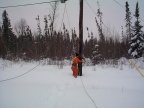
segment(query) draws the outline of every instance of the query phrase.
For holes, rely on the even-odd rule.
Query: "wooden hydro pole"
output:
[[[79,58],[80,60],[84,57],[82,57],[83,53],[82,55],[83,45],[83,0],[80,0],[80,7],[79,20],[79,49],[78,47],[79,53]],[[79,73],[78,71],[79,76],[82,76],[82,62],[80,63],[78,63]],[[61,0],[61,3],[64,3],[68,0]]]
[[[83,0],[80,0],[80,8],[79,21],[79,49],[78,47],[79,51],[79,58],[81,61],[82,57],[83,53],[82,55],[83,45]],[[79,71],[79,75],[82,76],[82,62],[78,64]]]

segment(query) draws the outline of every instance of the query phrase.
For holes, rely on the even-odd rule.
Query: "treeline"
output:
[[[30,59],[39,60],[45,58],[50,58],[54,60],[72,59],[74,55],[74,50],[75,49],[75,51],[78,51],[78,42],[79,40],[76,32],[74,28],[71,35],[67,29],[66,29],[64,24],[63,23],[63,28],[61,32],[53,31],[52,33],[52,29],[47,25],[47,19],[45,19],[46,25],[45,23],[44,35],[41,34],[41,30],[39,26],[38,27],[39,32],[36,34],[32,34],[31,29],[27,25],[23,30],[19,31],[19,36],[16,36],[12,30],[9,18],[8,17],[8,13],[4,10],[3,17],[3,24],[1,29],[0,27],[0,55],[2,58],[17,59],[32,60]],[[127,55],[126,45],[127,44],[111,37],[103,39],[106,40],[102,44],[103,48],[99,47],[99,51],[103,52],[103,57],[101,58],[108,59],[113,59],[122,57]],[[95,49],[95,45],[100,44],[101,44],[99,40],[98,41],[96,37],[95,39],[92,33],[91,34],[90,39],[86,40],[83,44],[83,51],[84,57],[93,59],[93,53]],[[20,22],[19,28],[21,25],[22,27],[22,22],[24,22],[23,18]],[[75,47],[74,49],[73,50],[73,46]],[[37,19],[39,20],[39,16]],[[70,37],[72,36],[73,38]]]
[[[8,15],[6,11],[4,11],[3,16],[3,23],[0,33],[0,55],[2,58],[13,59],[17,59],[32,60],[30,59],[39,60],[44,58],[59,59],[57,60],[66,59],[70,59],[73,53],[72,49],[72,45],[70,37],[68,32],[66,29],[62,29],[65,31],[61,32],[57,32],[55,31],[52,33],[51,29],[47,27],[45,27],[45,33],[43,36],[40,32],[37,34],[32,34],[31,29],[27,25],[23,30],[19,31],[20,36],[16,36],[12,31],[11,24],[10,26],[10,21],[7,15]]]
[[[20,35],[16,36],[12,30],[10,20],[6,11],[4,11],[2,16],[3,18],[3,22],[2,29],[0,26],[0,56],[5,59],[5,58],[10,59],[15,59],[32,60],[30,59],[39,60],[45,58],[50,58],[54,60],[59,60],[68,59],[72,58],[74,54],[72,40],[70,37],[70,33],[69,32],[65,27],[63,23],[63,30],[59,32],[52,30],[53,29],[49,26],[48,25],[48,21],[45,17],[45,24],[44,35],[42,35],[40,26],[38,22],[38,29],[39,30],[37,34],[32,34],[31,30],[29,26],[24,26],[26,25],[24,19],[21,19],[20,23],[18,25],[19,28],[17,28],[18,34]],[[77,38],[75,30],[74,31],[73,29],[72,34],[74,41],[75,46],[78,46],[78,38]],[[39,23],[39,16],[37,19]]]
[[[21,19],[17,25],[15,27],[17,34],[13,33],[13,29],[11,26],[10,20],[6,11],[4,11],[2,15],[3,23],[2,21],[2,26],[0,26],[0,57],[6,59],[12,59],[33,60],[38,60],[46,58],[49,58],[53,60],[57,60],[72,59],[74,55],[74,51],[78,51],[78,45],[79,39],[75,29],[69,32],[64,23],[63,24],[62,29],[63,30],[59,31],[54,30],[54,24],[55,14],[50,15],[48,16],[49,20],[45,16],[44,18],[45,26],[42,35],[42,31],[40,25],[40,21],[39,16],[36,18],[37,22],[37,26],[38,32],[34,34],[33,32],[32,34],[30,27],[26,24],[24,19]],[[141,23],[137,23],[132,27],[135,28],[132,33],[131,29],[127,31],[131,31],[130,35],[126,32],[126,34],[122,31],[121,35],[116,32],[117,31],[111,30],[109,29],[111,28],[103,29],[102,14],[99,7],[98,12],[98,18],[100,19],[95,18],[95,22],[97,26],[99,35],[99,39],[94,36],[93,32],[89,33],[89,29],[88,27],[86,28],[88,32],[88,39],[86,39],[83,43],[83,55],[85,58],[89,58],[94,61],[93,62],[94,64],[110,59],[118,59],[122,57],[130,58],[131,57],[135,58],[140,57],[144,54],[143,50],[144,46],[142,46],[144,39],[144,34],[137,35],[143,40],[139,43],[141,46],[141,52],[139,56],[131,55],[133,54],[132,49],[131,52],[129,50],[131,49],[135,42],[132,43],[132,39],[134,39],[133,34],[137,36],[135,33],[139,34],[139,31],[141,32],[142,26],[138,27],[136,26]],[[128,22],[130,22],[130,17],[126,16],[126,28],[132,28],[130,24],[130,27],[128,26]],[[126,15],[130,12],[128,11],[128,5],[126,5]],[[54,9],[53,7],[54,14],[56,11],[56,4]],[[137,20],[135,21],[139,21],[139,17],[138,15]],[[137,29],[138,32],[133,32]],[[122,39],[120,39],[120,38],[122,34]]]

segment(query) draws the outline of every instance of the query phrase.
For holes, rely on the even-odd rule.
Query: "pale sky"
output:
[[[110,27],[118,31],[120,34],[121,36],[121,26],[124,26],[125,28],[125,20],[124,22],[125,16],[125,2],[128,1],[128,2],[130,6],[129,7],[132,13],[133,21],[135,21],[135,19],[133,15],[135,13],[136,3],[138,1],[139,3],[140,12],[141,24],[144,25],[144,0],[104,0],[99,0],[100,8],[103,14],[103,21],[106,26],[112,26]],[[28,25],[29,25],[33,32],[37,30],[37,22],[35,19],[38,15],[40,16],[41,26],[42,29],[44,26],[44,16],[49,14],[50,13],[49,8],[50,10],[50,4],[41,4],[39,5],[27,6],[23,7],[9,8],[0,8],[0,22],[2,22],[2,14],[4,10],[6,10],[8,14],[13,28],[14,28],[14,24],[22,18],[26,19]],[[96,13],[98,8],[97,4],[97,0],[85,0],[87,1],[84,0],[84,14],[83,18],[84,18],[83,22],[84,28],[83,26],[84,36],[84,41],[87,37],[87,32],[86,27],[89,27],[89,32],[93,31],[95,37],[96,35],[97,37],[97,29],[95,21],[95,14]],[[72,28],[76,27],[77,34],[80,34],[78,33],[79,23],[79,0],[68,0],[66,3],[68,15],[71,27]],[[8,6],[12,6],[37,3],[43,2],[47,2],[52,0],[0,0],[0,7]],[[57,30],[59,30],[61,25],[65,4],[59,3],[58,9],[57,14],[58,12],[58,17],[56,20],[56,24],[55,26]],[[68,22],[67,14],[65,12],[64,23],[66,24],[66,28],[69,29]],[[114,2],[117,1],[118,3]],[[89,6],[90,4],[91,8]],[[104,25],[103,28],[105,28]],[[92,11],[95,11],[95,13],[94,12]]]

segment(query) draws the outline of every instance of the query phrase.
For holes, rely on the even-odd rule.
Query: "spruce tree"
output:
[[[125,42],[122,42],[124,44],[125,43],[126,46],[124,47],[125,48],[124,50],[125,50],[125,52],[127,52],[127,54],[124,55],[127,55],[127,57],[131,56],[128,54],[128,50],[129,50],[130,46],[129,46],[129,42],[131,38],[131,35],[132,35],[132,23],[131,20],[132,20],[131,13],[129,8],[129,5],[127,1],[125,7],[126,7],[126,17],[125,17],[126,24],[125,27],[126,27],[126,41]],[[125,36],[122,34],[122,36]],[[124,37],[123,38],[124,38]],[[124,40],[123,41],[124,41]]]
[[[129,9],[129,5],[127,1],[125,7],[126,5],[126,18],[125,19],[126,23],[125,28],[126,26],[126,34],[128,39],[130,39],[131,35],[132,28],[132,24],[131,19],[132,19],[130,10]]]
[[[142,26],[140,24],[140,19],[139,8],[138,1],[136,5],[135,15],[134,15],[136,19],[135,23],[133,27],[133,34],[130,41],[130,45],[129,54],[130,54],[132,58],[137,58],[142,57],[143,52],[144,48],[143,46],[144,38],[142,32]]]
[[[103,15],[100,9],[99,1],[98,3],[97,1],[98,8],[97,15],[99,19],[99,23],[96,17],[95,18],[96,24],[97,26],[100,39],[98,44],[99,46],[99,50],[102,56],[103,61],[104,60],[106,56],[105,49],[105,37],[102,30],[102,26],[103,22],[102,19],[102,15]]]
[[[4,51],[4,46],[2,37],[2,33],[1,24],[0,26],[0,57],[3,55]]]
[[[8,16],[8,13],[6,11],[5,9],[2,15],[3,22],[2,29],[2,34],[5,45],[7,50],[7,55],[8,53],[10,57],[12,53],[13,56],[17,55],[16,54],[16,45],[17,39],[12,30],[10,20]]]
[[[93,63],[94,65],[99,63],[99,62],[101,59],[101,55],[99,51],[99,46],[100,45],[96,44],[93,49],[93,59],[92,57]]]
[[[50,53],[49,48],[49,42],[50,44],[49,37],[50,39],[49,29],[47,16],[44,17],[45,26],[44,30],[45,42],[45,50],[46,48],[45,55],[47,57],[49,57],[49,51]]]

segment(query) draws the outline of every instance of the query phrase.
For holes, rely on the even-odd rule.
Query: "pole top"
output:
[[[63,3],[64,3],[68,0],[60,0],[62,4]]]

